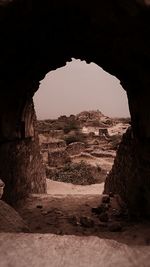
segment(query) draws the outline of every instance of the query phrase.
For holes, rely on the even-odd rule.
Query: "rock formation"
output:
[[[12,232],[16,233],[23,232],[29,232],[29,228],[28,227],[18,213],[14,209],[4,202],[0,200],[0,233],[3,232]]]
[[[112,169],[108,175],[106,179],[104,192],[107,193],[111,192],[115,194],[119,194],[124,201],[126,202],[128,207],[130,211],[131,216],[136,217],[145,216],[149,218],[150,214],[150,207],[149,194],[150,182],[149,175],[150,173],[149,146],[143,142],[142,145],[134,138],[130,127],[123,136],[123,138],[118,150]]]

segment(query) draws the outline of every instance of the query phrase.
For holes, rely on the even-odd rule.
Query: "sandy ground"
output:
[[[79,195],[77,194],[84,195],[89,194],[93,195],[97,194],[102,194],[104,187],[104,183],[98,184],[89,185],[85,186],[79,185],[74,185],[70,183],[66,183],[54,181],[47,179],[47,194],[54,195]]]
[[[109,232],[105,223],[100,222],[99,218],[94,214],[91,209],[98,206],[101,203],[102,197],[101,193],[104,185],[79,186],[51,181],[48,180],[48,194],[40,195],[31,195],[23,205],[17,208],[22,217],[30,229],[30,233],[11,234],[9,233],[0,233],[0,266],[3,267],[42,267],[40,266],[49,267],[100,267],[149,267],[150,253],[150,223],[134,224],[125,223],[120,232]],[[88,224],[81,224],[81,218],[88,218]]]

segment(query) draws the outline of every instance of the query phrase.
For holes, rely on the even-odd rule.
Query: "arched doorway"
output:
[[[146,158],[146,166],[149,165],[149,139],[150,135],[149,90],[149,64],[145,64],[149,59],[149,29],[147,26],[149,22],[149,9],[144,1],[120,2],[116,1],[115,4],[110,0],[106,2],[100,2],[96,0],[92,5],[86,1],[60,2],[62,1],[55,2],[46,0],[44,5],[37,1],[33,1],[26,3],[24,0],[20,5],[15,1],[2,2],[0,8],[2,17],[0,33],[3,38],[1,45],[1,83],[2,93],[0,109],[1,113],[0,123],[1,135],[0,135],[2,146],[0,152],[3,156],[0,163],[1,167],[0,173],[9,185],[11,180],[14,187],[17,187],[16,182],[15,173],[8,171],[3,159],[8,162],[8,169],[14,169],[13,165],[17,165],[18,160],[15,154],[13,164],[9,151],[12,151],[11,145],[14,144],[14,151],[19,142],[23,142],[19,138],[19,132],[22,128],[21,120],[23,111],[28,101],[31,102],[35,91],[39,88],[39,83],[44,77],[46,73],[62,66],[73,57],[95,63],[118,78],[127,92],[129,102],[134,140],[134,147],[139,149],[136,155],[137,163],[139,185],[136,184],[136,191],[140,192],[141,181],[143,176],[145,186],[142,191],[146,200],[148,206],[149,200],[149,171],[145,167],[143,163]],[[31,189],[32,179],[33,172],[29,178],[30,189]],[[136,206],[136,193],[133,202]],[[25,180],[20,173],[20,180]],[[127,194],[129,199],[131,194]],[[18,167],[19,172],[22,170]],[[23,155],[23,163],[25,160]]]

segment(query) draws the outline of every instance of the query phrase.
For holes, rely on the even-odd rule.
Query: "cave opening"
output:
[[[109,227],[107,213],[101,213],[101,222],[98,217],[93,217],[94,207],[98,206],[102,200],[100,196],[103,192],[106,175],[111,170],[119,143],[123,134],[129,125],[127,102],[126,94],[121,87],[118,80],[106,73],[95,64],[88,64],[79,60],[74,60],[64,68],[49,73],[41,85],[34,98],[34,104],[38,120],[36,128],[38,132],[41,153],[44,167],[46,171],[47,194],[43,195],[31,195],[23,206],[17,208],[23,219],[25,220],[32,232],[45,233],[51,233],[63,235],[67,234],[80,235],[101,235]],[[124,104],[124,112],[119,116]],[[76,100],[74,106],[70,99]],[[116,100],[119,91],[120,92],[119,99]],[[48,102],[48,110],[44,111]],[[75,109],[80,101],[81,105]],[[113,102],[114,97],[114,106],[110,107]],[[102,75],[101,80],[97,77]],[[111,95],[111,88],[114,93]],[[77,87],[77,92],[73,94]],[[48,92],[46,96],[44,90]],[[104,109],[106,114],[102,114]],[[120,224],[117,225],[119,231]],[[109,200],[113,199],[110,195]],[[104,196],[104,202],[107,201]],[[101,230],[98,230],[100,224]]]
[[[129,126],[129,113],[126,93],[121,86],[119,80],[106,72],[94,63],[88,64],[84,61],[72,59],[72,62],[67,62],[65,67],[60,68],[47,74],[45,78],[41,81],[40,86],[34,97],[34,104],[38,121],[37,125],[39,137],[41,152],[46,169],[46,173],[49,179],[55,181],[64,182],[82,185],[94,184],[98,184],[105,181],[106,174],[110,171],[113,163],[117,148],[121,140],[122,135]],[[92,165],[93,170],[83,164]],[[89,180],[82,176],[88,176],[89,173]],[[74,176],[80,176],[77,178]]]
[[[149,72],[150,48],[150,12],[148,0],[99,1],[61,0],[55,1],[45,0],[44,2],[35,0],[24,1],[14,0],[8,1],[0,0],[0,34],[1,38],[0,83],[1,89],[0,96],[0,177],[5,183],[3,198],[0,202],[0,224],[2,232],[0,236],[2,265],[12,265],[16,266],[35,265],[43,266],[56,265],[77,266],[82,264],[87,267],[88,263],[96,266],[105,265],[126,266],[148,264],[149,260],[149,250],[146,246],[150,244],[149,223],[122,228],[120,224],[120,214],[116,208],[118,202],[123,210],[124,221],[129,218],[127,211],[137,219],[150,218],[150,113],[149,108],[150,90],[149,92],[150,78]],[[73,56],[89,62],[94,62],[119,79],[127,93],[131,116],[131,127],[124,136],[117,153],[114,166],[105,184],[105,196],[100,197],[100,191],[96,196],[75,197],[46,194],[46,179],[34,126],[36,122],[32,98],[45,74],[64,65]],[[46,229],[47,224],[47,232],[68,236],[62,237],[53,235],[21,234],[26,231],[42,233],[42,228]],[[24,211],[25,224],[20,217],[6,202],[16,207],[21,215]],[[117,200],[109,218],[107,213],[113,200]],[[28,220],[31,215],[35,222],[34,228]],[[15,206],[20,203],[25,200],[21,210]],[[119,233],[108,233],[108,229],[112,231],[119,231]],[[73,237],[74,232],[83,238]],[[105,238],[114,239],[106,242]],[[88,238],[82,235],[93,235]],[[0,180],[0,190],[3,185]],[[114,225],[111,217],[115,218]],[[39,220],[44,223],[41,227]],[[25,205],[28,205],[28,213]],[[70,103],[71,96],[67,101]],[[128,209],[125,209],[125,202]],[[129,244],[126,247],[123,243]],[[102,136],[105,132],[101,131]]]

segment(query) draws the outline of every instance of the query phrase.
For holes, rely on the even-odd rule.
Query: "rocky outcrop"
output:
[[[20,216],[14,209],[4,202],[0,200],[0,232],[16,232],[14,233],[21,232],[29,232],[29,228],[28,227]]]
[[[32,98],[30,101],[28,100],[25,105],[22,109],[22,113],[19,116],[19,121],[15,122],[11,118],[8,123],[9,127],[7,127],[7,120],[3,126],[5,133],[7,132],[6,136],[0,137],[0,176],[5,184],[3,199],[8,203],[14,205],[19,201],[27,197],[31,193],[46,193],[46,176],[44,167],[42,163],[42,158],[40,154],[38,135],[35,129],[36,127],[36,117],[34,109]],[[8,128],[14,123],[15,123],[15,130],[12,128]],[[12,111],[12,117],[13,115],[13,109]]]
[[[5,184],[4,190],[3,197],[8,203],[14,204],[18,201],[28,196],[29,193],[46,193],[46,179],[45,170],[42,164],[42,160],[39,149],[38,143],[37,143],[29,138],[21,141],[17,141],[4,144],[0,146],[0,176],[3,180]]]
[[[150,155],[148,143],[140,142],[133,137],[133,133],[130,127],[123,136],[123,138],[118,150],[112,169],[108,175],[106,179],[104,192],[107,193],[113,192],[111,193],[119,194],[123,200],[127,205],[130,212],[131,216],[141,217],[142,216],[150,217],[150,203],[149,199],[150,185],[150,181],[149,177],[150,173]]]
[[[79,124],[83,126],[94,127],[107,127],[112,125],[113,124],[113,120],[110,118],[105,116],[101,111],[97,110],[93,110],[91,111],[84,111],[76,115],[76,120],[77,120],[81,123]]]

